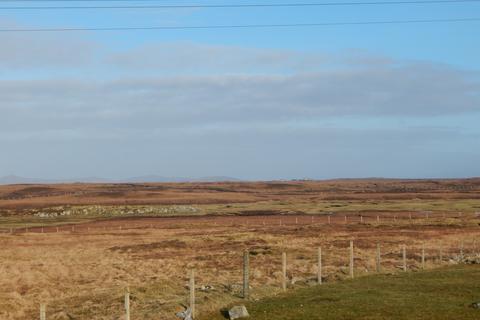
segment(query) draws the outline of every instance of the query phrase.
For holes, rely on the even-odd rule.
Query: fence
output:
[[[398,246],[398,255],[400,258],[402,272],[407,272],[412,269],[412,265],[409,266],[407,253],[411,254],[410,259],[413,260],[413,264],[419,263],[422,270],[426,268],[427,257],[426,254],[427,248],[423,242],[418,253],[411,250],[404,244]],[[250,252],[246,249],[243,253],[243,264],[241,270],[243,284],[241,297],[248,300],[250,296]],[[196,271],[192,268],[187,275],[189,275],[188,288],[189,293],[188,298],[188,310],[193,320],[196,314],[195,304],[195,296],[196,290],[195,277]],[[326,266],[322,257],[326,250],[319,246],[316,251],[316,255],[315,259],[317,263],[316,267],[317,271],[315,277],[318,285],[322,285],[325,281],[323,271]],[[280,269],[282,274],[281,281],[279,285],[283,291],[287,291],[289,287],[288,284],[289,280],[288,275],[288,252],[282,252]],[[348,278],[352,279],[356,276],[355,267],[355,241],[351,239],[348,243],[348,267],[349,269]],[[375,267],[375,271],[378,275],[382,273],[382,245],[378,241],[374,247]],[[450,257],[444,255],[444,250],[441,245],[437,248],[433,248],[438,252],[438,256],[432,256],[428,257],[438,266],[443,266],[446,257],[448,260]],[[124,319],[130,320],[130,296],[131,294],[128,286],[125,291],[124,300]],[[460,263],[463,256],[464,257],[465,250],[463,240],[455,246],[451,247],[452,251],[458,251],[456,257]],[[40,320],[47,320],[46,306],[43,302],[40,306]],[[477,255],[479,254],[474,241],[471,249],[471,253]],[[419,262],[415,259],[419,256]]]
[[[265,226],[272,225],[277,225],[281,226],[292,225],[322,224],[331,225],[346,224],[361,224],[378,225],[393,224],[397,225],[402,224],[414,224],[431,223],[435,219],[454,219],[460,221],[468,220],[468,216],[461,212],[441,212],[435,218],[431,211],[421,211],[407,214],[386,216],[354,214],[344,215],[336,213],[312,215],[305,215],[301,217],[294,215],[271,216],[269,217],[260,216],[256,217],[240,216],[231,217],[221,216],[214,217],[223,220],[222,222],[215,222],[214,225],[218,226],[227,225],[231,226],[240,225],[250,226],[261,225]],[[112,226],[112,224],[93,223],[85,223],[86,226],[75,224],[71,225],[67,224],[60,226],[28,226],[12,228],[0,228],[0,233],[18,234],[21,233],[52,233],[69,232],[74,233],[78,232],[109,231],[117,231],[137,229],[155,228],[158,227],[158,223],[154,223],[122,224]],[[203,223],[207,219],[212,217],[194,216],[189,216],[188,219],[191,219],[192,223]],[[168,225],[170,219],[175,219],[178,217],[160,217],[163,222],[162,226]],[[476,219],[480,218],[480,214],[476,212],[471,216]]]
[[[313,224],[320,224],[328,226],[335,225],[372,225],[376,226],[389,224],[400,225],[409,225],[427,223],[431,223],[436,219],[458,219],[463,220],[469,217],[461,213],[444,213],[436,216],[429,212],[419,212],[400,215],[393,215],[388,217],[377,215],[338,215],[314,216],[236,217],[222,217],[223,221],[214,222],[215,227],[224,226],[236,226],[241,225],[249,227],[261,226],[265,227],[272,226],[293,226]],[[142,223],[130,225],[121,224],[113,226],[98,224],[83,225],[45,226],[2,229],[3,232],[12,235],[30,233],[40,234],[59,233],[90,233],[112,231],[125,231],[135,229],[157,228],[155,223]],[[446,260],[451,257],[447,254],[453,250],[445,250],[444,246],[433,247],[423,243],[420,249],[408,248],[406,244],[400,243],[398,247],[398,256],[402,271],[407,272],[411,267],[408,263],[408,254],[421,269],[426,269],[427,259],[436,259],[439,266]],[[323,258],[328,252],[325,247],[311,248],[317,255],[313,258],[316,263],[316,273],[311,275],[316,278],[318,284],[325,282],[324,268],[328,267]],[[243,254],[242,276],[243,281],[242,296],[245,300],[250,298],[250,253],[246,250]],[[347,246],[345,264],[348,268],[348,275],[351,279],[357,276],[355,263],[356,259],[356,253],[355,240],[349,240],[345,242]],[[284,250],[279,257],[282,263],[278,265],[278,270],[281,270],[281,278],[277,285],[282,291],[287,291],[289,279],[288,275],[289,267],[288,260],[290,253]],[[188,298],[191,314],[195,318],[195,273],[192,269],[189,278],[189,294]],[[378,274],[383,271],[382,264],[384,256],[382,252],[382,243],[376,242],[374,248],[375,270]],[[130,292],[127,288],[124,299],[125,318],[130,320]],[[463,241],[452,246],[460,259],[465,253],[465,244]],[[40,319],[47,320],[47,307],[43,302],[40,306]],[[438,252],[438,256],[434,258],[425,254],[429,250]],[[476,254],[477,246],[474,239],[471,251]],[[200,223],[205,222],[200,218]]]

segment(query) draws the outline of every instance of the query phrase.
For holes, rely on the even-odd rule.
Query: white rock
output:
[[[236,306],[232,307],[228,312],[230,320],[245,318],[249,317],[249,314],[245,306],[243,305],[239,305],[241,306]]]

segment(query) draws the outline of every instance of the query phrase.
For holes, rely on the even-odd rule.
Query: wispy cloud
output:
[[[82,37],[78,35],[74,36],[67,36],[63,34],[33,33],[0,33],[0,40],[1,45],[0,56],[0,74],[8,72],[23,71],[27,70],[31,72],[38,70],[50,71],[56,68],[79,68],[94,62],[98,53],[101,53],[101,46],[94,41]],[[2,27],[17,27],[14,22],[0,20]]]

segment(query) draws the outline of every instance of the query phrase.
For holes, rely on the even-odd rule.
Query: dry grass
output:
[[[29,319],[37,317],[39,303],[47,303],[48,319],[119,319],[123,311],[123,292],[128,285],[132,294],[132,319],[175,319],[174,313],[181,309],[187,298],[187,270],[196,268],[198,289],[198,309],[201,314],[208,314],[240,299],[242,251],[249,248],[251,255],[251,292],[253,300],[280,293],[281,252],[288,252],[288,275],[291,280],[290,287],[308,286],[315,277],[316,247],[323,246],[326,282],[342,280],[348,275],[348,246],[350,238],[355,240],[355,272],[359,276],[373,273],[376,242],[382,244],[382,266],[385,273],[400,271],[400,244],[408,245],[408,263],[410,270],[419,270],[422,243],[426,246],[427,268],[439,267],[438,250],[444,248],[445,263],[453,263],[448,259],[459,255],[461,242],[467,254],[479,253],[480,243],[472,243],[480,234],[478,218],[473,214],[480,209],[480,179],[458,180],[363,180],[288,182],[228,183],[17,185],[0,187],[0,280],[0,319]],[[95,205],[92,215],[74,214],[70,216],[44,217],[34,216],[40,211],[49,213],[70,210],[90,210]],[[164,210],[166,206],[182,204],[193,208],[186,217],[168,217],[179,213]],[[206,292],[200,290],[202,285],[212,285],[215,290]],[[152,210],[157,217],[139,217]],[[333,213],[330,226],[325,214]],[[18,228],[14,234],[8,234],[10,227]],[[381,216],[381,223],[376,222],[376,215]],[[360,215],[364,217],[364,224],[359,223]],[[424,211],[430,211],[428,220]]]
[[[0,319],[27,319],[36,317],[39,302],[48,303],[48,319],[118,319],[122,313],[122,292],[128,285],[132,293],[132,319],[175,319],[174,313],[187,301],[187,272],[191,267],[197,270],[197,286],[212,285],[216,290],[209,292],[198,291],[198,311],[207,314],[239,299],[242,251],[248,248],[251,252],[251,282],[253,299],[274,295],[280,292],[280,263],[282,250],[288,252],[289,278],[297,281],[292,287],[306,286],[315,276],[316,247],[323,247],[326,281],[336,281],[347,277],[348,252],[347,247],[350,239],[355,239],[356,275],[371,274],[374,270],[375,243],[380,242],[382,246],[384,272],[398,272],[400,263],[400,245],[404,243],[408,246],[408,263],[411,271],[420,267],[420,248],[424,241],[427,249],[427,268],[438,267],[438,249],[443,246],[445,258],[459,255],[460,243],[464,243],[464,252],[471,254],[478,251],[473,241],[480,233],[477,219],[467,213],[460,219],[437,216],[413,221],[405,218],[394,222],[391,218],[378,226],[372,217],[364,225],[352,220],[349,224],[343,224],[343,216],[333,217],[331,226],[326,223],[326,217],[317,217],[312,225],[311,217],[301,216],[297,225],[294,216],[284,217],[280,226],[278,216],[177,218],[171,219],[136,219],[94,222],[76,227],[73,233],[65,228],[58,233],[52,228],[46,229],[47,233],[34,233],[4,234],[0,236],[0,262],[0,285],[3,290],[0,301]]]

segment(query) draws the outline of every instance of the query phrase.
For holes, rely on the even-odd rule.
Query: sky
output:
[[[354,178],[375,177],[419,178],[480,177],[480,40],[480,21],[466,22],[271,28],[50,32],[0,32],[0,174],[50,179],[62,179],[94,176],[115,179],[147,175],[183,177],[227,176],[250,180]],[[183,26],[316,23],[435,19],[480,18],[480,2],[386,5],[246,8],[39,10],[7,10],[7,6],[78,5],[305,3],[298,0],[245,0],[217,1],[195,0],[152,0],[123,2],[39,1],[0,1],[0,29]]]

